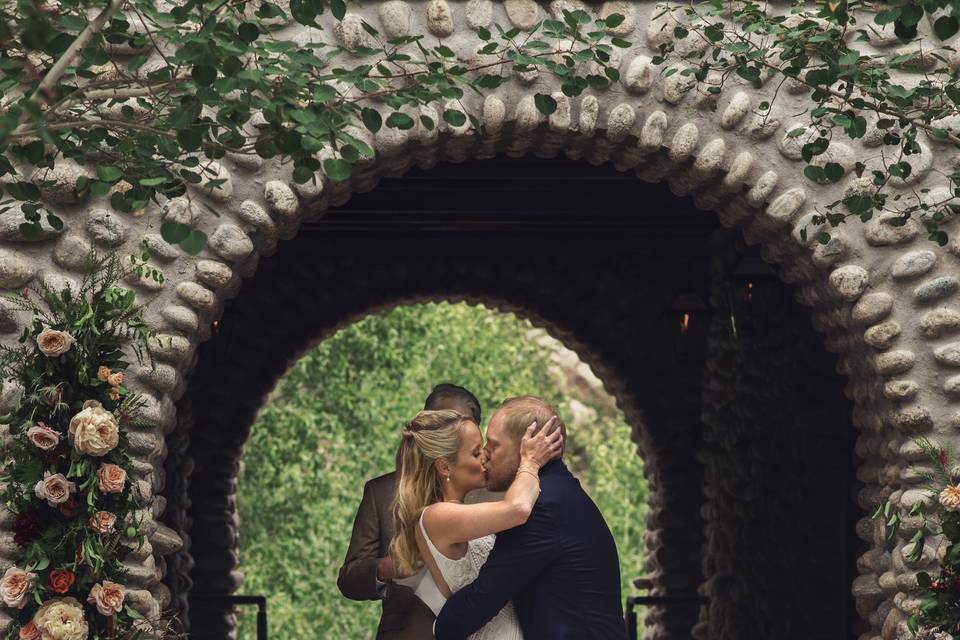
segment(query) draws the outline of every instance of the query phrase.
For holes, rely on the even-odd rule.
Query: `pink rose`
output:
[[[75,338],[67,332],[46,328],[38,335],[37,340],[38,345],[42,353],[49,357],[57,357],[67,352],[75,342]]]
[[[90,519],[90,526],[93,531],[101,535],[110,533],[114,530],[116,519],[115,515],[106,511],[97,511],[95,515]]]
[[[98,490],[102,493],[122,493],[126,480],[126,471],[121,467],[115,464],[109,463],[102,463],[97,471],[97,475],[99,482]]]
[[[34,622],[31,620],[19,630],[19,636],[20,640],[41,640],[41,632]]]
[[[107,381],[110,385],[117,386],[121,385],[123,380],[123,372],[115,372],[108,375]]]
[[[93,586],[88,597],[87,601],[96,605],[98,612],[107,617],[111,616],[121,611],[123,607],[124,597],[123,587],[119,584],[104,579],[102,583],[98,583]]]
[[[29,428],[26,433],[28,438],[32,444],[42,450],[47,451],[54,448],[59,444],[60,438],[60,434],[54,430],[49,428],[42,421],[36,425]]]
[[[36,574],[27,572],[14,566],[6,570],[0,582],[0,598],[6,606],[17,609],[21,609],[27,604],[34,583],[36,578]]]
[[[34,489],[35,493],[38,497],[47,501],[49,505],[54,507],[67,501],[71,492],[76,492],[76,485],[73,481],[68,481],[62,473],[52,474],[45,470],[43,479],[37,482]]]

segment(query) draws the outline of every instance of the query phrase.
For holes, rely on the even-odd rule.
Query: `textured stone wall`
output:
[[[672,20],[683,16],[650,2],[607,2],[586,7],[595,14],[617,10],[627,18],[615,31],[632,38],[634,47],[618,52],[623,81],[612,88],[571,99],[562,95],[551,78],[528,75],[510,81],[486,97],[467,96],[465,104],[482,117],[484,135],[444,125],[434,131],[382,129],[376,136],[356,132],[371,143],[377,154],[345,184],[332,184],[320,174],[316,185],[292,185],[287,166],[230,156],[211,166],[226,181],[215,190],[192,189],[189,198],[150,206],[141,218],[110,213],[106,199],[78,200],[71,186],[77,176],[93,172],[91,167],[62,162],[56,170],[28,177],[54,179],[55,185],[43,189],[44,199],[67,222],[63,231],[48,229],[41,241],[27,243],[10,224],[0,229],[0,289],[15,289],[37,279],[58,286],[78,280],[83,254],[92,246],[115,252],[135,251],[142,238],[149,242],[153,265],[164,273],[166,282],[130,281],[141,299],[153,301],[148,319],[164,336],[152,350],[162,364],[154,371],[131,372],[131,385],[147,394],[149,426],[130,434],[140,479],[152,487],[154,502],[146,521],[152,548],[131,561],[137,606],[149,612],[171,601],[165,560],[180,545],[174,530],[155,524],[173,491],[182,492],[184,468],[166,465],[170,435],[182,420],[174,409],[196,360],[196,347],[209,336],[211,321],[221,313],[224,303],[257,268],[260,256],[275,253],[279,240],[294,237],[301,222],[376,185],[379,175],[399,175],[414,165],[427,167],[438,161],[536,154],[610,163],[649,182],[667,181],[677,195],[692,195],[700,208],[715,210],[724,224],[740,226],[750,241],[763,244],[765,259],[781,265],[783,277],[793,283],[838,362],[839,371],[850,378],[844,392],[855,402],[852,419],[858,430],[860,507],[866,511],[883,496],[906,506],[916,500],[918,477],[906,469],[919,456],[909,439],[917,433],[956,443],[960,421],[960,359],[957,263],[960,243],[940,249],[923,240],[919,222],[895,229],[878,223],[848,223],[828,245],[814,245],[799,238],[814,211],[844,195],[863,191],[866,185],[853,177],[835,185],[816,186],[803,178],[799,147],[809,137],[786,138],[807,103],[800,86],[769,82],[756,89],[727,77],[717,110],[709,111],[707,96],[690,90],[679,72],[663,79],[649,61],[659,44],[673,37]],[[301,37],[336,39],[349,47],[363,43],[362,19],[393,35],[427,32],[468,58],[480,43],[474,30],[493,21],[525,28],[566,6],[587,6],[571,0],[539,4],[530,0],[447,2],[393,1],[351,5],[343,24]],[[934,550],[913,566],[902,559],[904,542],[912,533],[910,523],[893,543],[885,543],[876,524],[863,518],[855,528],[871,549],[861,557],[853,586],[859,613],[870,627],[863,640],[890,639],[903,632],[903,616],[917,605],[910,593],[918,569],[930,564]],[[933,202],[950,198],[937,178],[960,167],[958,154],[938,140],[922,137],[908,179],[891,179],[892,188]],[[194,224],[210,236],[209,247],[198,257],[189,257],[158,239],[161,218]],[[870,120],[866,136],[858,141],[834,141],[825,159],[851,168],[855,159],[866,159],[868,170],[878,163],[881,134]],[[910,51],[883,29],[858,46],[865,53]],[[547,119],[536,112],[533,95],[538,92],[554,94],[559,109]],[[24,318],[5,308],[0,315],[4,340],[12,340]],[[219,210],[219,218],[201,212],[200,199]],[[754,111],[761,100],[773,103],[769,115]],[[422,109],[438,123],[438,105]],[[297,37],[304,27],[289,25],[286,35]],[[8,563],[14,557],[8,544],[2,552]],[[924,19],[920,35],[931,29]]]

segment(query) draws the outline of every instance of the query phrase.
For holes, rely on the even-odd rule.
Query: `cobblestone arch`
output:
[[[847,381],[843,391],[854,404],[860,507],[866,511],[882,495],[907,504],[916,499],[918,477],[906,470],[919,456],[909,439],[918,433],[954,443],[960,422],[960,359],[957,263],[960,244],[939,248],[923,240],[917,223],[895,228],[878,223],[849,223],[826,245],[813,245],[800,237],[813,211],[864,186],[858,180],[827,186],[814,185],[802,176],[798,139],[787,137],[807,99],[788,83],[774,101],[775,83],[755,89],[728,78],[715,112],[703,95],[688,90],[680,73],[663,79],[649,61],[658,44],[672,38],[671,15],[652,3],[609,2],[589,7],[596,13],[614,10],[627,16],[617,31],[632,38],[635,46],[621,53],[622,82],[607,90],[571,100],[558,93],[558,110],[546,119],[534,107],[533,93],[553,93],[549,77],[514,79],[483,99],[467,98],[485,126],[483,135],[452,127],[404,132],[388,129],[368,138],[377,154],[345,184],[333,184],[320,174],[316,185],[293,185],[286,167],[229,156],[213,167],[225,181],[216,189],[191,193],[219,210],[220,216],[200,215],[202,208],[179,199],[138,218],[121,218],[102,200],[78,201],[70,185],[89,168],[64,163],[54,172],[55,186],[43,188],[48,204],[67,222],[64,231],[50,230],[40,242],[27,242],[14,231],[4,231],[0,254],[0,288],[17,289],[35,279],[58,285],[75,280],[89,246],[119,252],[134,251],[144,237],[150,245],[153,264],[167,276],[163,285],[147,280],[129,282],[141,298],[153,300],[149,319],[166,337],[153,351],[163,363],[156,371],[131,375],[132,384],[151,398],[147,413],[153,426],[132,435],[140,477],[152,489],[151,547],[132,562],[137,605],[147,610],[170,601],[172,595],[161,578],[183,542],[175,529],[158,524],[184,470],[169,468],[167,438],[182,421],[176,410],[210,326],[244,279],[255,274],[260,258],[277,252],[278,240],[294,238],[301,224],[346,201],[352,193],[371,190],[382,175],[398,176],[413,166],[505,155],[565,156],[594,163],[607,162],[648,182],[667,182],[677,195],[691,195],[699,208],[716,211],[721,224],[739,227],[749,242],[762,245],[765,257],[795,289]],[[476,49],[475,29],[494,20],[525,28],[567,3],[511,0],[499,5],[485,0],[412,2],[399,1],[358,4],[339,26],[315,35],[355,47],[365,38],[361,18],[389,33],[428,32],[463,53]],[[896,637],[903,629],[903,615],[917,604],[910,594],[916,571],[932,562],[929,554],[911,566],[901,554],[910,529],[888,544],[871,521],[863,517],[854,528],[869,549],[860,557],[852,587],[867,639]],[[958,159],[933,139],[922,139],[911,175],[892,184],[901,191],[918,190],[933,202],[946,199],[931,176],[957,168]],[[160,216],[194,223],[210,235],[209,249],[193,258],[158,240]],[[877,157],[881,136],[871,123],[863,140],[831,143],[832,160],[850,168],[855,158]],[[6,309],[0,315],[5,340],[14,340],[23,318]],[[869,51],[896,49],[895,41],[880,33],[860,48]],[[755,111],[762,100],[774,104],[769,115]],[[16,555],[10,544],[3,546],[5,557]],[[633,204],[642,216],[643,200]]]

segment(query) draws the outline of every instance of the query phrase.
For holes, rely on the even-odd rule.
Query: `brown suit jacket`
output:
[[[395,471],[368,481],[365,485],[362,499],[355,518],[349,547],[338,577],[338,588],[345,597],[356,600],[373,600],[382,598],[378,593],[376,582],[378,559],[387,555],[390,542],[394,534],[393,517],[391,506],[396,491],[397,475]],[[377,640],[433,640],[433,613],[416,597],[411,589],[389,581],[382,599],[382,612],[377,635]]]

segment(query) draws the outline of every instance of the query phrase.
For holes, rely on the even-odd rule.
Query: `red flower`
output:
[[[944,449],[940,449],[939,454],[939,461],[942,466],[946,467],[948,463],[947,453]]]
[[[39,511],[35,510],[27,510],[17,515],[12,524],[12,529],[15,534],[14,539],[15,543],[21,546],[25,546],[40,536],[45,528],[45,522]]]
[[[62,514],[67,517],[70,518],[74,517],[79,511],[80,503],[75,494],[71,494],[68,498],[67,501],[59,505],[59,509]]]
[[[48,576],[48,583],[51,590],[57,593],[63,594],[68,592],[70,588],[74,583],[75,577],[74,573],[68,570],[62,569],[51,570]]]

